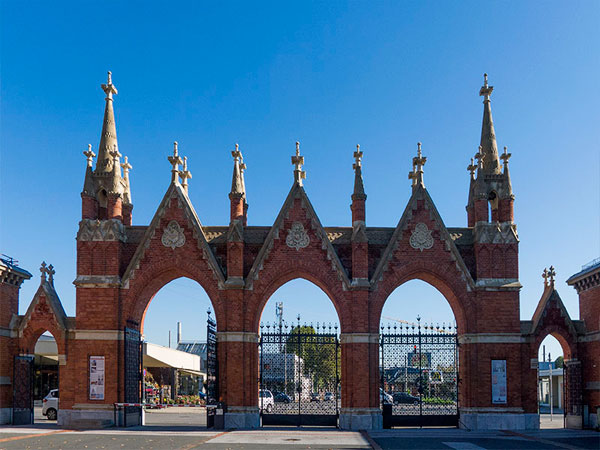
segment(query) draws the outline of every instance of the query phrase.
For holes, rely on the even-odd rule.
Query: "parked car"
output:
[[[385,392],[384,392],[382,388],[380,388],[380,401],[383,403],[389,403],[389,404],[393,403],[393,397],[389,394]]]
[[[47,417],[48,420],[57,420],[57,415],[59,407],[59,389],[54,389],[49,392],[47,396],[43,399],[43,403],[42,414]]]
[[[291,403],[292,400],[291,399],[287,394],[280,392],[276,394],[275,393],[274,400],[277,403]]]
[[[310,401],[313,402],[320,402],[320,397],[318,393],[314,392],[311,394]]]
[[[420,398],[416,396],[414,396],[405,392],[397,392],[393,394],[393,403],[396,404],[409,404],[418,405],[420,400]]]
[[[332,392],[326,392],[324,396],[324,401],[333,401],[335,398]]]
[[[270,390],[259,390],[259,403],[261,411],[269,413],[273,412],[274,406],[274,396]]]

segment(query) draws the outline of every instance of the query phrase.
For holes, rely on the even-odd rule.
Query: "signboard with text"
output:
[[[492,386],[492,404],[507,404],[507,391],[506,368],[506,360],[492,360],[491,362],[492,378],[491,376]]]
[[[89,361],[89,396],[90,400],[104,400],[105,390],[105,356],[90,356]]]

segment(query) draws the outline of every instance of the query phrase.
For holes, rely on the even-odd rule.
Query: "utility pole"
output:
[[[550,401],[550,416],[551,422],[553,419],[553,395],[552,374],[552,364],[551,355],[549,351],[548,355],[549,365],[549,380],[550,397],[549,395]]]

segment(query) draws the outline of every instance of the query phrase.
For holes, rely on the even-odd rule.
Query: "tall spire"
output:
[[[232,179],[232,183],[231,187],[230,196],[236,196],[245,197],[245,190],[243,177],[242,160],[242,154],[239,148],[239,146],[236,142],[235,146],[235,150],[231,152],[234,159],[234,165]]]
[[[354,189],[352,199],[366,199],[366,195],[364,189],[363,179],[362,174],[362,161],[363,153],[360,149],[360,145],[357,145],[354,154],[355,161],[353,164],[353,168],[355,172]]]
[[[483,162],[478,171],[483,171],[487,173],[491,173],[500,174],[500,167],[496,139],[491,110],[491,102],[490,97],[494,88],[488,85],[488,78],[487,73],[484,76],[484,84],[480,90],[479,95],[484,97],[484,111],[482,125],[481,139],[480,144],[483,157]]]
[[[116,88],[112,83],[112,78],[110,70],[108,73],[107,83],[100,86],[106,95],[105,102],[106,102],[100,144],[98,150],[98,157],[96,165],[96,173],[109,172],[113,171],[113,159],[109,153],[115,149],[118,151],[116,128],[113,104],[113,95],[116,95],[118,92]]]

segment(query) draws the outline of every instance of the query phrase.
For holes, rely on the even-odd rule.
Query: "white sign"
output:
[[[90,400],[104,400],[105,378],[105,356],[90,356],[89,361],[90,361],[89,378],[89,396]]]
[[[492,404],[507,404],[507,392],[506,369],[506,360],[491,360],[492,379]]]

